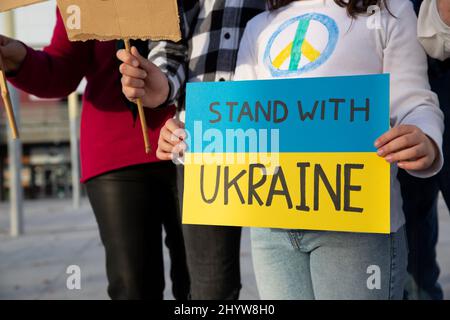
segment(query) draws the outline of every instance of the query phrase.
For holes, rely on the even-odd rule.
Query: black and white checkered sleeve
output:
[[[170,94],[168,99],[168,103],[171,104],[175,103],[178,99],[182,88],[186,80],[187,56],[187,45],[184,40],[176,43],[168,41],[149,42],[150,51],[148,59],[161,69],[167,76],[170,88]]]
[[[160,68],[167,76],[170,87],[170,93],[168,103],[172,104],[178,101],[184,89],[185,84],[187,80],[188,48],[188,40],[192,31],[191,25],[194,25],[198,15],[199,5],[197,1],[187,0],[183,1],[179,1],[180,13],[180,22],[183,38],[180,42],[163,41],[149,42],[149,54],[148,59]]]

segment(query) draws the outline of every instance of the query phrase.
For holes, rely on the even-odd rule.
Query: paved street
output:
[[[104,253],[99,239],[95,221],[87,201],[83,202],[82,208],[78,210],[72,210],[70,201],[62,200],[27,202],[25,206],[26,214],[26,234],[16,239],[10,238],[8,234],[9,219],[8,215],[9,207],[5,204],[0,204],[0,299],[107,299],[106,288],[106,279],[104,269]],[[440,206],[440,241],[438,249],[438,256],[442,271],[440,280],[445,290],[446,298],[450,300],[450,217],[446,208],[441,201]],[[247,229],[243,235],[242,250],[242,274],[243,282],[242,299],[258,299],[251,258],[249,233]],[[77,265],[81,267],[82,275],[82,289],[71,291],[66,288],[66,268],[71,265]],[[170,285],[166,269],[167,288],[164,296],[171,300]],[[168,266],[168,256],[166,250],[165,254],[166,266]]]
[[[10,238],[7,229],[9,225],[8,208],[5,204],[0,204],[0,299],[107,299],[104,252],[98,234],[94,217],[87,201],[83,202],[81,209],[72,210],[70,201],[53,200],[47,201],[27,202],[25,208],[26,234],[20,238],[14,239]],[[243,238],[242,263],[242,273],[244,284],[241,296],[244,299],[258,299],[251,260],[249,235],[246,231]],[[71,265],[79,265],[82,272],[82,290],[69,291],[66,287],[66,268]],[[168,269],[169,259],[167,250],[165,250],[166,280],[166,286],[165,299],[172,299],[171,288]]]

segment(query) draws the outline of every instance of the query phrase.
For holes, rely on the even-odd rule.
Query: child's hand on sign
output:
[[[185,127],[184,123],[178,120],[174,119],[169,119],[161,130],[160,137],[158,143],[158,148],[156,154],[159,159],[164,161],[169,160],[176,160],[174,159],[182,157],[187,148],[185,141],[187,136],[184,129]]]
[[[0,54],[3,61],[3,65],[6,73],[13,73],[19,70],[21,65],[25,58],[27,53],[26,47],[20,42],[16,40],[0,35]]]
[[[378,148],[378,155],[382,157],[389,163],[397,163],[399,168],[412,171],[419,171],[429,169],[436,160],[439,153],[438,147],[422,130],[415,126],[411,125],[401,125],[392,129],[380,137],[375,143],[375,147]]]
[[[167,101],[170,90],[167,76],[155,65],[139,54],[138,50],[134,47],[132,47],[131,54],[124,50],[118,50],[117,55],[118,59],[123,62],[120,66],[120,71],[123,76],[122,79],[122,86],[124,95],[132,102],[136,101],[136,99],[141,98],[145,107],[152,108],[158,107]]]

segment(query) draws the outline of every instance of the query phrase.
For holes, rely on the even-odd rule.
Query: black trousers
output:
[[[401,169],[399,172],[399,178],[402,187],[403,207],[406,219],[406,228],[409,248],[408,265],[408,271],[411,277],[405,288],[405,299],[412,300],[443,300],[443,292],[438,282],[440,271],[437,261],[436,247],[438,240],[438,215],[437,204],[439,189],[439,177],[435,177],[427,179],[421,179],[413,177]]]
[[[240,259],[240,250],[241,234],[242,228],[238,227],[223,227],[209,226],[183,225],[183,232],[186,246],[187,258],[191,281],[191,294],[190,298],[193,300],[238,300],[241,288]],[[181,203],[183,198],[184,176],[184,167],[179,166],[178,177]],[[188,184],[185,188],[189,188]]]
[[[448,208],[450,204],[450,103],[450,59],[443,63],[430,59],[429,68],[429,77],[432,90],[438,93],[441,108],[445,116],[444,120],[445,126],[443,145],[443,150],[445,162],[442,171],[437,175],[428,179],[417,179],[400,170],[399,175],[404,203],[403,207],[406,218],[406,227],[409,245],[409,261],[408,270],[413,280],[413,284],[407,287],[406,297],[410,299],[428,299],[439,300],[443,299],[443,293],[438,281],[440,271],[438,266],[436,254],[436,245],[438,241],[438,216],[437,203],[439,191],[441,191]]]
[[[130,167],[105,174],[95,178],[86,183],[87,192],[98,223],[101,239],[105,248],[106,256],[106,268],[109,285],[108,290],[109,296],[113,299],[147,299],[162,300],[165,285],[164,274],[162,228],[166,230],[166,244],[169,249],[172,263],[171,270],[171,276],[173,284],[173,294],[176,299],[187,299],[189,292],[189,277],[187,269],[185,251],[180,219],[176,180],[176,168],[172,162],[161,162]]]

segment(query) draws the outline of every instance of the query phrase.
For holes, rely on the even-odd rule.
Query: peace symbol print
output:
[[[303,73],[313,70],[317,68],[327,61],[334,51],[336,46],[339,34],[339,30],[335,21],[326,15],[315,13],[309,13],[291,19],[282,24],[271,37],[268,42],[264,55],[264,62],[274,77],[293,76],[297,76]]]

